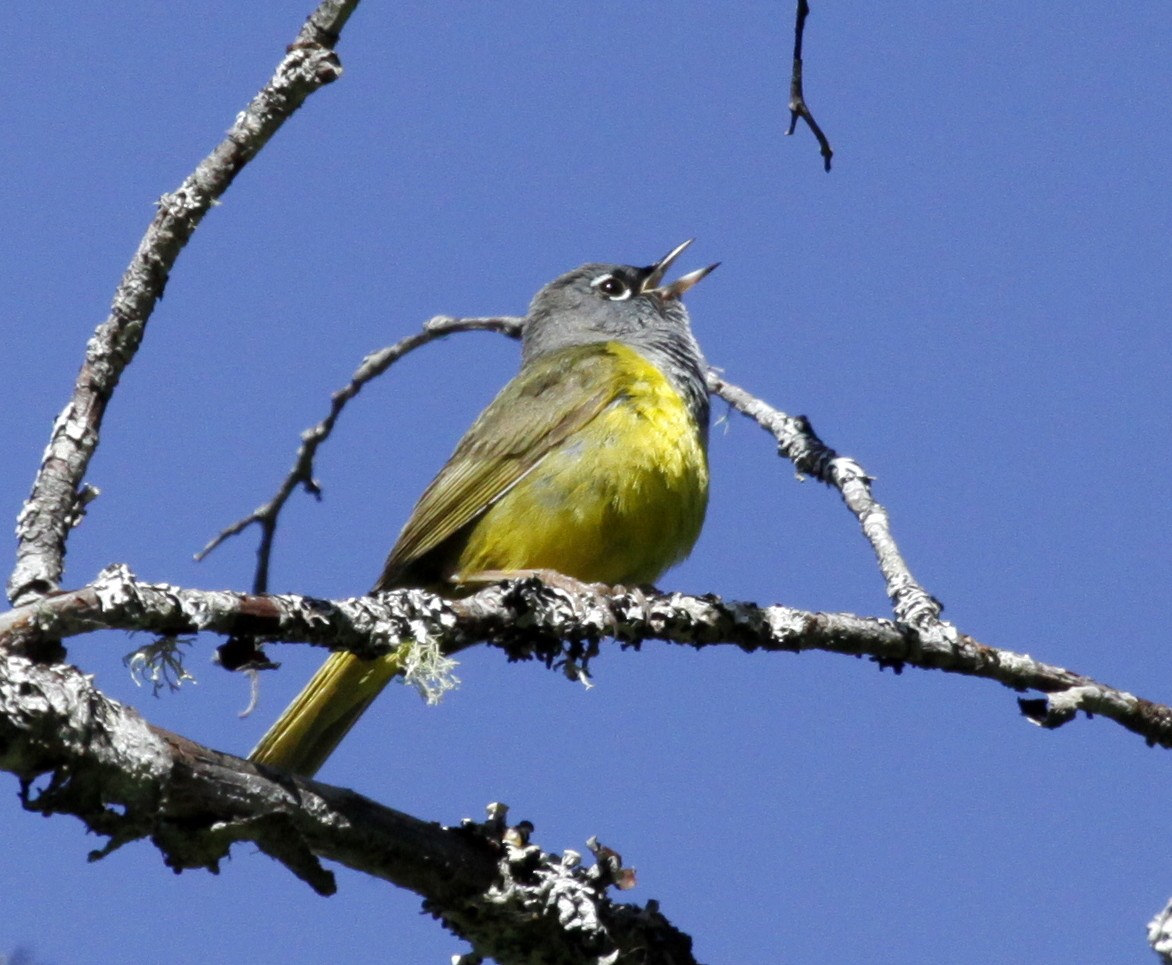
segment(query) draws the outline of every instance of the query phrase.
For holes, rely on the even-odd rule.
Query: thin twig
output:
[[[709,391],[727,401],[733,408],[757,422],[777,440],[779,453],[793,462],[798,471],[840,491],[844,501],[858,519],[866,537],[874,549],[897,620],[923,633],[937,633],[942,625],[939,620],[942,605],[914,579],[891,534],[889,516],[871,493],[871,479],[858,463],[840,455],[821,441],[805,416],[793,417],[773,408],[739,387],[728,382],[712,369],[707,376]]]
[[[522,319],[510,316],[467,318],[437,316],[427,321],[421,330],[364,358],[348,384],[331,395],[330,411],[319,423],[303,432],[293,466],[271,500],[223,530],[194,556],[200,561],[227,539],[240,533],[253,524],[260,526],[261,537],[257,552],[257,564],[253,584],[253,593],[266,593],[273,542],[280,513],[292,493],[300,486],[319,499],[322,489],[312,473],[317,449],[329,437],[342,410],[366,383],[382,374],[395,362],[408,353],[446,335],[469,331],[494,331],[514,337],[519,336]]]
[[[803,83],[803,65],[802,50],[806,20],[810,12],[807,0],[798,0],[794,36],[793,66],[792,71],[789,107],[791,117],[787,135],[793,135],[799,118],[803,119],[816,138],[823,158],[824,170],[829,174],[834,153],[825,134],[815,120],[804,98]]]
[[[160,198],[155,216],[117,287],[109,316],[92,334],[71,398],[56,420],[30,495],[18,518],[16,563],[8,583],[8,595],[15,604],[45,594],[58,587],[64,567],[65,546],[70,528],[78,523],[92,491],[83,485],[83,478],[98,443],[103,414],[121,376],[138,351],[147,322],[163,292],[175,261],[203,218],[242,170],[310,94],[341,76],[341,66],[332,48],[358,0],[326,0],[310,15],[270,81],[238,116],[224,139],[174,191]]]

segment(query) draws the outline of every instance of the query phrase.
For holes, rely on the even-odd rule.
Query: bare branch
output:
[[[467,598],[452,600],[419,590],[402,590],[338,602],[291,595],[258,596],[226,591],[201,591],[139,582],[124,566],[109,567],[94,584],[0,614],[0,649],[27,650],[43,640],[75,636],[99,628],[134,629],[172,635],[207,630],[222,635],[249,634],[378,656],[423,636],[450,655],[482,641],[505,650],[512,659],[537,659],[571,671],[588,663],[606,637],[633,648],[651,639],[690,647],[732,645],[747,652],[803,652],[812,650],[872,658],[881,668],[910,666],[992,680],[1018,692],[1033,690],[1045,696],[1023,701],[1022,712],[1033,722],[1052,729],[1072,720],[1078,711],[1108,717],[1157,746],[1172,747],[1172,708],[1142,699],[1073,672],[1037,661],[1025,654],[987,646],[945,624],[932,635],[887,620],[722,601],[717,598],[629,591],[572,593],[531,578],[493,586]]]
[[[692,940],[674,928],[655,908],[613,903],[607,893],[621,871],[605,859],[610,849],[598,849],[602,861],[585,869],[574,852],[555,857],[528,843],[528,828],[506,828],[504,806],[494,806],[489,822],[449,828],[387,808],[348,790],[265,770],[149,725],[137,713],[105,697],[74,667],[40,665],[16,654],[0,652],[0,767],[20,777],[24,808],[44,814],[72,814],[109,841],[91,861],[125,844],[148,837],[172,870],[217,869],[235,842],[250,841],[325,896],[337,890],[333,874],[321,865],[324,858],[391,882],[424,897],[424,908],[473,945],[475,953],[504,963],[529,962],[532,948],[542,947],[544,961],[569,963],[646,953],[639,961],[688,965]]]
[[[887,512],[873,497],[870,484],[872,480],[858,463],[842,456],[822,442],[804,416],[793,417],[777,410],[724,379],[715,370],[709,370],[707,379],[710,392],[723,398],[735,409],[758,423],[777,440],[779,453],[793,463],[798,471],[840,491],[844,501],[858,519],[864,533],[875,552],[897,620],[925,634],[938,633],[943,625],[939,622],[942,605],[917,583],[892,537]]]
[[[205,557],[227,539],[255,524],[262,530],[253,585],[253,593],[267,592],[272,548],[279,516],[287,500],[299,486],[320,499],[321,488],[313,474],[314,461],[318,449],[330,435],[344,407],[366,383],[380,375],[407,353],[449,334],[470,331],[496,331],[514,338],[519,337],[522,318],[512,317],[457,318],[437,315],[425,323],[422,330],[364,358],[347,385],[332,394],[330,412],[319,423],[303,432],[293,466],[272,499],[219,533],[196,556],[197,561]]]
[[[17,520],[17,560],[8,584],[8,596],[15,604],[52,591],[60,583],[69,529],[79,521],[90,495],[82,480],[98,443],[104,411],[123,373],[136,354],[148,320],[162,294],[176,259],[206,214],[242,170],[310,94],[341,76],[341,66],[333,50],[338,34],[359,0],[327,0],[309,17],[271,79],[238,116],[224,139],[175,190],[159,199],[157,212],[116,289],[109,316],[91,335],[73,395],[56,420],[30,495]]]
[[[789,107],[791,114],[790,124],[787,130],[787,135],[794,135],[799,118],[805,122],[816,138],[823,158],[824,170],[830,173],[833,151],[827,137],[815,120],[804,98],[803,81],[803,61],[802,50],[806,20],[809,14],[808,0],[798,0],[797,4],[794,40],[793,61]]]

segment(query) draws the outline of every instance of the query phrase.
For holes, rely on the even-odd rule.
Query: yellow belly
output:
[[[634,584],[649,583],[688,554],[698,537],[706,511],[709,479],[706,453],[700,432],[681,397],[657,368],[632,349],[612,343],[615,368],[611,377],[621,380],[624,392],[595,418],[551,452],[487,511],[474,527],[456,565],[462,575],[493,570],[552,569],[586,582]]]

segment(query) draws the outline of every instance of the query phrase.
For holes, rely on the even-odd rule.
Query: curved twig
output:
[[[422,330],[365,357],[347,385],[332,394],[329,413],[319,423],[303,432],[293,465],[273,498],[217,534],[194,558],[200,561],[227,539],[240,533],[253,524],[260,526],[261,535],[253,584],[253,593],[266,593],[272,548],[279,516],[288,499],[299,486],[320,499],[322,489],[313,475],[314,460],[318,449],[330,435],[344,407],[366,383],[380,375],[405,354],[449,334],[470,331],[496,331],[514,338],[519,336],[522,319],[510,316],[469,318],[437,316],[425,323]]]
[[[16,604],[56,589],[63,571],[66,542],[70,528],[78,523],[95,491],[83,486],[83,478],[98,443],[105,408],[127,366],[138,350],[147,322],[162,294],[177,257],[203,218],[240,172],[312,92],[340,77],[342,68],[332,48],[358,0],[326,0],[308,18],[269,82],[239,115],[223,140],[172,193],[160,197],[157,212],[115,291],[109,316],[92,334],[72,397],[58,417],[30,494],[18,518],[16,563],[8,583],[8,596]]]

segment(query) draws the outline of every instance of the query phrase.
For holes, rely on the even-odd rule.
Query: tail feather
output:
[[[350,653],[339,652],[331,655],[250,753],[249,758],[253,762],[308,777],[313,776],[388,682],[401,672],[401,658],[397,652],[372,660],[363,660]]]

